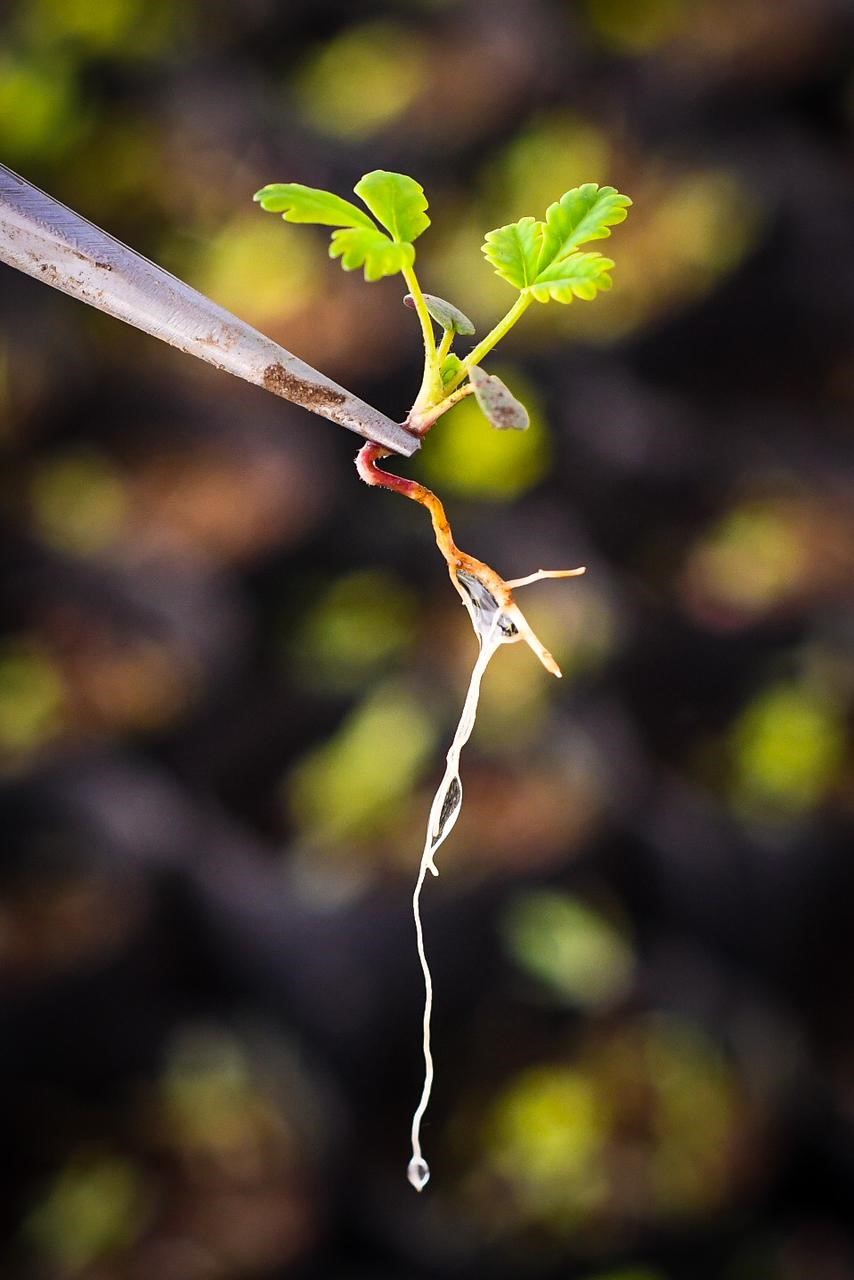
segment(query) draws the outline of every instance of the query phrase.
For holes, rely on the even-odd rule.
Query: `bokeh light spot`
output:
[[[826,697],[803,684],[784,683],[765,690],[749,704],[738,720],[732,733],[731,745],[734,762],[733,798],[737,808],[752,815],[781,820],[814,807],[832,784],[842,760],[844,749],[844,733],[839,709]]]
[[[489,1122],[486,1136],[487,1160],[494,1170],[511,1181],[523,1209],[549,1215],[559,1206],[572,1215],[574,1205],[601,1199],[604,1191],[599,1164],[606,1117],[593,1082],[583,1074],[567,1067],[536,1067],[521,1074],[498,1100]]]
[[[690,594],[701,613],[716,605],[750,617],[761,614],[785,598],[800,581],[805,567],[805,552],[795,524],[787,513],[769,504],[751,503],[742,505],[727,513],[720,523],[707,534],[691,554],[687,568],[687,580]]]
[[[376,22],[349,28],[338,36],[325,42],[316,54],[307,61],[294,80],[292,87],[303,113],[320,132],[348,138],[368,137],[396,119],[411,105],[421,92],[426,74],[424,54],[417,35],[394,23]]]
[[[9,754],[25,753],[40,747],[55,735],[60,726],[64,700],[64,686],[57,668],[35,645],[25,640],[9,640],[0,650],[0,749]]]
[[[248,1062],[239,1042],[225,1032],[215,1028],[186,1029],[174,1042],[162,1081],[162,1101],[171,1139],[184,1150],[227,1165],[229,1159],[257,1141],[258,1122],[263,1122],[266,1109],[262,1098],[253,1085]]]
[[[54,57],[36,58],[12,58],[0,56],[0,117],[2,121],[4,159],[14,162],[21,158],[32,164],[34,160],[51,158],[62,154],[75,144],[85,129],[87,113],[78,99],[73,75],[63,60]]]
[[[146,1198],[139,1173],[129,1161],[113,1155],[79,1157],[62,1168],[42,1202],[36,1206],[25,1224],[25,1234],[38,1252],[63,1266],[63,1274],[75,1275],[114,1250],[132,1242],[144,1223]]]
[[[65,551],[81,554],[89,554],[104,549],[116,540],[123,528],[128,507],[128,499],[124,484],[117,471],[106,458],[94,452],[49,458],[34,474],[31,489],[31,500],[36,527],[45,540]]]
[[[258,325],[272,324],[300,310],[312,299],[314,276],[322,259],[319,247],[310,236],[300,235],[281,221],[257,218],[250,214],[231,221],[207,246],[197,272],[193,273],[201,288],[220,304]]]
[[[371,694],[354,710],[331,740],[305,758],[296,768],[288,783],[294,816],[304,836],[310,841],[327,844],[376,832],[392,822],[428,758],[435,739],[435,727],[426,708],[404,686],[387,683]]]
[[[590,23],[603,44],[619,52],[634,54],[644,53],[655,48],[679,32],[688,18],[688,8],[683,0],[586,0],[585,6]]]
[[[88,0],[30,0],[24,9],[24,28],[31,43],[37,47],[72,46],[87,53],[104,55],[114,53],[125,59],[150,55],[158,52],[174,37],[177,23],[184,20],[191,6],[183,6],[170,0]]]
[[[630,987],[634,966],[632,950],[621,932],[600,912],[577,897],[556,891],[542,890],[518,893],[511,901],[502,921],[502,932],[506,948],[518,964],[556,996],[571,1003],[590,1008],[610,1004],[624,996]]]
[[[745,1157],[738,1144],[750,1143],[749,1114],[734,1073],[701,1028],[673,1016],[647,1014],[593,1027],[567,1050],[571,1060],[558,1059],[521,1070],[489,1105],[473,1099],[467,1123],[480,1131],[481,1151],[476,1171],[467,1177],[461,1197],[468,1222],[500,1239],[532,1246],[534,1231],[556,1240],[606,1241],[610,1251],[632,1238],[639,1225],[672,1223],[707,1214],[732,1192],[735,1162]]]
[[[382,669],[405,649],[414,635],[416,603],[412,595],[394,576],[381,571],[363,570],[343,576],[332,583],[303,619],[289,655],[296,663],[301,676],[315,686],[341,692],[362,688],[369,677]],[[293,630],[290,617],[287,630]]]

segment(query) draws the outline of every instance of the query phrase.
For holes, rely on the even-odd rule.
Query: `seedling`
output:
[[[458,338],[474,334],[474,325],[456,305],[423,292],[415,272],[415,242],[430,224],[423,187],[407,175],[378,170],[363,176],[353,189],[368,211],[332,193],[291,182],[267,185],[253,197],[269,212],[280,213],[286,221],[333,226],[329,253],[348,271],[362,268],[367,282],[400,273],[408,290],[403,302],[418,315],[424,347],[424,365],[420,388],[403,426],[422,438],[451,407],[472,393],[488,421],[499,430],[527,428],[529,414],[500,379],[482,369],[481,363],[534,303],[589,301],[611,286],[612,261],[597,251],[580,252],[583,245],[611,236],[611,227],[625,220],[631,200],[611,187],[588,183],[567,192],[546,210],[544,221],[530,216],[487,233],[482,251],[499,276],[518,292],[506,315],[462,358],[452,350]],[[433,1078],[431,1042],[432,980],[424,946],[419,900],[427,872],[439,874],[434,857],[459,818],[463,798],[458,758],[473,730],[482,679],[491,657],[500,646],[524,640],[551,674],[561,676],[559,666],[534,633],[513,598],[513,590],[545,578],[571,577],[584,573],[585,569],[539,570],[521,579],[505,581],[493,568],[456,547],[442,502],[425,486],[382,469],[376,464],[392,452],[379,443],[367,442],[356,458],[357,471],[366,484],[388,488],[426,506],[453,584],[467,610],[480,646],[459,722],[431,808],[413,900],[417,947],[425,984],[423,1023],[424,1084],[412,1123],[408,1180],[421,1192],[431,1175],[421,1150],[420,1125],[429,1102]]]

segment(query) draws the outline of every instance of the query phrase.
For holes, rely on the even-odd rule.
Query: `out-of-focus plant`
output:
[[[571,303],[576,297],[589,302],[612,285],[613,260],[583,246],[611,235],[611,228],[625,220],[631,200],[613,187],[587,183],[570,190],[548,207],[543,220],[528,216],[488,232],[481,250],[499,277],[517,291],[515,302],[483,339],[461,358],[453,349],[458,338],[473,335],[475,326],[455,304],[423,291],[415,271],[415,242],[430,225],[423,187],[408,175],[376,169],[361,178],[354,189],[365,209],[331,192],[291,182],[266,185],[254,197],[267,212],[280,213],[286,221],[333,227],[329,253],[348,271],[362,268],[367,282],[401,274],[408,290],[403,300],[418,316],[424,345],[423,373],[419,390],[404,425],[422,438],[447,411],[471,394],[487,420],[498,430],[526,430],[530,421],[528,411],[500,378],[483,370],[482,362],[534,303]],[[429,1168],[421,1153],[420,1126],[432,1090],[433,1068],[431,1045],[432,980],[425,952],[420,911],[420,895],[427,872],[438,874],[434,856],[457,822],[462,806],[459,754],[473,731],[483,674],[498,647],[524,639],[548,671],[560,677],[560,669],[513,600],[513,589],[542,579],[575,576],[585,569],[540,570],[520,579],[505,581],[493,568],[456,547],[442,502],[426,486],[383,470],[377,464],[390,450],[369,441],[357,456],[357,470],[365,483],[390,489],[426,506],[453,584],[467,610],[480,645],[460,719],[432,805],[413,900],[417,945],[425,983],[423,1026],[424,1086],[412,1123],[412,1153],[408,1179],[420,1192],[429,1180]]]

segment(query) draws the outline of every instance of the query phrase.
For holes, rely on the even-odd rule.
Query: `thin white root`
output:
[[[480,644],[480,650],[473,669],[458,726],[446,758],[446,768],[431,805],[425,841],[412,900],[418,954],[424,979],[423,1042],[424,1076],[421,1097],[413,1116],[411,1132],[412,1155],[407,1172],[408,1180],[420,1193],[430,1179],[430,1169],[422,1153],[420,1137],[421,1124],[430,1100],[434,1075],[431,1041],[431,1023],[433,1000],[432,979],[425,948],[420,905],[421,895],[427,872],[438,875],[434,856],[456,824],[461,810],[463,793],[460,775],[460,753],[473,732],[483,676],[492,657],[500,646],[524,640],[549,672],[560,678],[560,667],[542,644],[513,600],[511,590],[545,579],[574,577],[585,573],[585,567],[561,570],[539,570],[521,579],[504,581],[483,565],[478,573],[467,565],[464,570],[449,560],[452,579],[468,612]]]
[[[473,731],[483,676],[492,657],[501,644],[507,642],[499,630],[497,616],[481,646],[471,677],[458,726],[446,758],[446,767],[432,804],[428,821],[426,837],[412,900],[418,954],[424,980],[423,1041],[424,1077],[421,1097],[413,1116],[411,1132],[412,1154],[407,1173],[410,1183],[419,1191],[423,1190],[430,1176],[429,1167],[422,1154],[420,1135],[421,1123],[429,1103],[434,1075],[434,1069],[431,1045],[431,1023],[433,996],[432,978],[425,950],[420,905],[421,893],[428,870],[438,876],[434,856],[456,824],[462,807],[462,786],[459,772],[461,751]]]
[[[407,1171],[408,1180],[419,1192],[425,1188],[430,1176],[429,1166],[421,1154],[420,1129],[422,1119],[428,1105],[432,1089],[434,1070],[431,1046],[431,1024],[433,993],[431,973],[424,946],[423,931],[420,910],[420,896],[429,862],[426,849],[421,862],[413,896],[413,913],[415,922],[417,949],[424,979],[425,995],[423,1014],[423,1041],[424,1077],[421,1098],[413,1116],[411,1133],[412,1155]],[[434,874],[438,874],[437,868],[432,867]]]
[[[583,575],[586,571],[586,566],[581,566],[573,569],[561,570],[545,570],[541,569],[525,577],[514,580],[506,580],[506,586],[513,589],[531,584],[544,579],[557,579]]]

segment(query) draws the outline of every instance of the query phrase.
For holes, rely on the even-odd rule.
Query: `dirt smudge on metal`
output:
[[[263,385],[268,391],[299,404],[315,412],[322,413],[344,403],[346,398],[345,394],[323,385],[315,384],[287,370],[281,363],[277,362],[266,367],[263,373]]]

